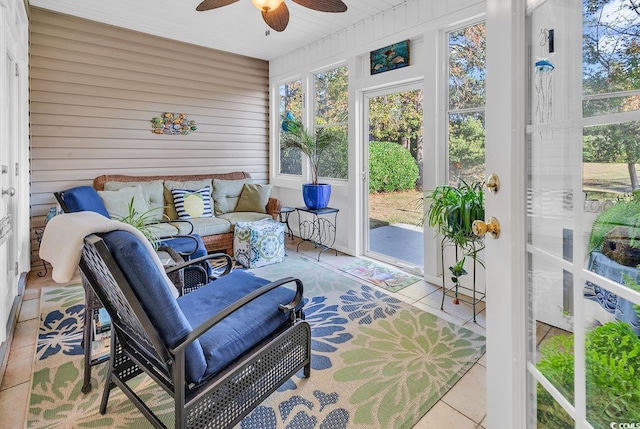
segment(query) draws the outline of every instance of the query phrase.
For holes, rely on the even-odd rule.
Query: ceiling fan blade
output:
[[[344,12],[347,10],[347,5],[341,0],[292,0],[296,3],[304,7],[314,10],[324,12],[337,12],[335,13]]]
[[[196,8],[197,11],[205,11],[218,8],[232,4],[240,0],[203,0]]]
[[[281,32],[285,30],[288,24],[289,20],[289,12],[288,8],[284,2],[278,7],[278,8],[272,11],[262,11],[262,16],[265,22],[269,27],[278,32]]]

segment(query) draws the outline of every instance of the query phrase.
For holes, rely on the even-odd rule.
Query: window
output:
[[[299,79],[295,81],[280,85],[279,90],[279,107],[280,141],[282,141],[282,124],[286,116],[292,117],[299,121],[301,120],[302,110],[303,105],[302,100],[302,83]],[[280,174],[302,175],[301,153],[298,149],[292,148],[282,148],[280,145]]]
[[[485,143],[485,54],[486,48],[485,23],[480,23],[465,28],[450,32],[448,36],[448,53],[449,77],[448,108],[447,112],[448,126],[449,182],[454,185],[461,179],[470,182],[482,181],[484,177]]]
[[[640,8],[635,0],[583,0],[583,116],[590,125],[583,129],[583,189],[588,200],[608,201],[620,198],[640,188],[636,167],[640,159],[640,141],[637,137],[640,132],[640,115],[632,113],[640,111]]]
[[[334,147],[328,149],[319,160],[319,176],[325,178],[348,179],[348,136],[347,131],[348,109],[348,70],[347,66],[340,66],[314,75],[314,87],[315,97],[314,101],[315,117],[315,128],[327,128],[341,137],[341,142]]]

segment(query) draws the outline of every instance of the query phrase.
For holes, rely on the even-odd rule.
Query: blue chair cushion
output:
[[[288,304],[295,297],[295,291],[285,285],[270,291],[233,313],[204,334],[199,339],[207,362],[206,377],[219,372],[245,352],[275,331],[280,326],[287,321],[289,315],[278,308],[279,304]],[[177,302],[191,326],[198,326],[216,313],[255,290],[270,282],[241,270],[235,270],[195,291],[178,298]]]
[[[91,211],[99,213],[108,218],[110,218],[109,214],[96,190],[90,186],[82,186],[78,187],[72,188],[63,192],[63,199],[68,208],[71,213],[83,211]]]
[[[174,285],[168,284],[144,244],[134,235],[129,232],[117,230],[101,235],[114,258],[137,297],[166,347],[171,348],[192,331],[192,326],[177,303],[169,288]],[[185,356],[186,376],[189,381],[196,382],[202,379],[208,366],[200,344],[198,339],[186,349]]]

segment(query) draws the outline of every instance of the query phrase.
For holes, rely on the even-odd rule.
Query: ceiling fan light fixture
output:
[[[267,12],[276,10],[284,1],[285,0],[251,0],[255,7],[262,11],[263,11]]]

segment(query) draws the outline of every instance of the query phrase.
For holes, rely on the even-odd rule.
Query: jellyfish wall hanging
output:
[[[540,124],[553,122],[554,117],[553,104],[553,74],[555,67],[548,58],[542,57],[535,62],[535,85],[536,97],[535,120],[537,124]],[[554,41],[553,40],[554,30],[542,29],[540,43],[541,47],[549,46],[548,52],[553,54],[554,48]]]

